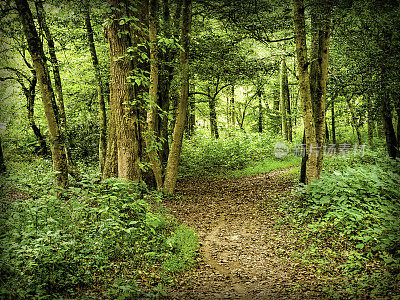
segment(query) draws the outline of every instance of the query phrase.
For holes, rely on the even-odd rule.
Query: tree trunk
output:
[[[110,0],[114,12],[111,18],[110,23],[107,29],[107,37],[110,51],[110,102],[111,116],[110,121],[115,123],[116,142],[117,154],[118,177],[128,179],[138,183],[141,179],[141,172],[139,165],[140,137],[138,115],[140,102],[139,100],[132,103],[135,98],[135,93],[133,85],[128,79],[132,74],[133,66],[131,59],[127,55],[127,50],[131,46],[130,27],[127,23],[120,24],[119,20],[123,17],[123,9],[118,0]],[[107,143],[113,144],[112,140]]]
[[[362,143],[362,141],[359,123],[355,114],[354,108],[351,102],[351,98],[347,97],[345,97],[348,105],[351,117],[351,123],[353,127],[353,128],[356,132],[358,141],[358,144],[361,145]]]
[[[315,126],[313,114],[310,85],[310,80],[308,68],[306,38],[304,8],[302,0],[294,0],[294,15],[295,35],[296,51],[299,76],[299,86],[301,98],[301,105],[303,114],[303,118],[305,134],[306,154],[308,158],[306,162],[306,184],[319,177],[318,171],[317,160],[318,156],[317,151],[310,151],[311,147],[315,146],[317,141],[316,142]]]
[[[36,91],[37,78],[35,70],[31,70],[33,76],[30,80],[29,88],[26,88],[22,79],[20,82],[25,96],[27,100],[27,117],[31,128],[34,134],[39,142],[40,148],[39,154],[44,156],[48,155],[46,142],[45,138],[38,127],[37,127],[36,123],[34,119],[34,104],[36,95]]]
[[[258,132],[261,133],[263,132],[263,111],[262,102],[261,93],[259,96],[258,111],[259,109],[258,124]]]
[[[56,95],[56,101],[58,109],[58,118],[61,135],[64,140],[66,154],[68,166],[68,173],[78,181],[82,180],[81,179],[81,175],[79,170],[75,162],[72,157],[70,149],[69,140],[67,134],[67,126],[65,110],[63,95],[61,78],[59,70],[59,64],[56,56],[55,45],[49,28],[47,24],[45,11],[43,7],[43,1],[36,1],[35,3],[37,14],[39,24],[45,35],[49,49],[50,59],[52,66],[54,78],[54,83]]]
[[[149,0],[149,31],[150,53],[150,76],[149,99],[149,109],[147,115],[147,122],[146,145],[149,158],[153,172],[155,177],[157,190],[162,189],[162,170],[160,161],[157,150],[157,129],[156,125],[157,117],[158,89],[158,77],[159,73],[158,64],[157,28],[157,12],[158,14],[157,0]]]
[[[235,127],[236,121],[236,117],[235,100],[235,88],[233,83],[231,89],[230,107],[230,113],[231,123],[233,127]]]
[[[85,26],[87,34],[89,49],[91,56],[94,72],[96,84],[98,105],[99,105],[99,168],[101,173],[103,173],[106,155],[107,147],[107,125],[106,110],[104,98],[104,91],[97,54],[94,41],[94,36],[92,27],[91,23],[90,12],[90,5],[88,0],[85,0],[84,7]]]
[[[368,95],[367,106],[368,104],[368,116],[367,123],[368,139],[369,147],[370,145],[371,149],[375,146],[373,146],[374,126],[374,122],[373,111],[372,106],[371,99]]]
[[[288,131],[287,110],[287,106],[289,94],[288,81],[287,77],[285,60],[284,56],[281,62],[280,73],[280,107],[281,115],[282,131],[282,135],[285,140],[289,140]]]
[[[192,95],[189,102],[189,116],[188,120],[189,125],[188,129],[189,129],[190,136],[193,136],[195,132],[195,127],[196,117],[195,110],[196,108],[195,95]]]
[[[332,117],[331,122],[332,140],[332,143],[335,144],[336,144],[336,136],[335,119],[335,104],[334,106],[335,102],[333,101],[332,100],[331,113]]]
[[[180,100],[178,106],[176,121],[174,129],[170,152],[166,169],[164,185],[164,190],[168,193],[173,193],[175,189],[177,179],[177,175],[182,144],[183,134],[185,126],[186,112],[188,103],[189,85],[189,60],[188,56],[189,52],[190,35],[192,14],[192,0],[183,0],[183,11],[181,41],[182,50],[180,52],[180,61],[181,83]]]
[[[2,174],[6,173],[7,169],[6,168],[3,152],[2,148],[1,137],[0,138],[0,174]]]
[[[118,178],[118,166],[117,141],[116,130],[117,122],[115,118],[115,103],[110,101],[109,124],[108,128],[107,143],[107,147],[105,160],[102,175],[102,179],[114,178]],[[112,89],[110,86],[110,94]]]
[[[311,14],[312,24],[312,44],[315,43],[318,45],[312,45],[312,54],[311,52],[312,61],[310,73],[314,73],[315,77],[311,80],[310,87],[315,86],[314,91],[312,91],[311,96],[314,117],[317,148],[318,149],[317,166],[318,177],[322,170],[323,154],[322,147],[325,142],[326,114],[326,98],[328,69],[328,58],[330,35],[330,15],[331,7],[327,2],[323,2],[321,7],[313,9],[321,11]],[[317,54],[313,54],[315,50]],[[314,68],[317,71],[313,71]]]
[[[217,124],[216,105],[216,94],[214,97],[210,97],[209,100],[209,110],[210,122],[211,136],[217,139],[219,138],[218,126]]]
[[[46,58],[43,49],[43,45],[37,33],[31,11],[27,0],[16,0],[17,9],[23,25],[23,29],[28,45],[28,49],[33,61],[33,66],[36,72],[41,92],[42,100],[49,129],[50,139],[50,143],[52,154],[53,164],[53,168],[55,172],[55,185],[64,189],[68,183],[68,166],[63,135],[57,117],[57,108],[55,105],[55,97],[50,78],[49,71],[46,64]]]

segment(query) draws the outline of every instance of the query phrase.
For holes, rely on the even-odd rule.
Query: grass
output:
[[[279,159],[275,158],[268,159],[258,162],[252,162],[247,166],[243,169],[230,171],[231,172],[225,174],[225,178],[227,176],[233,178],[237,178],[262,174],[271,172],[273,171],[286,169],[291,168],[288,172],[288,174],[298,174],[301,162],[301,157],[292,156],[288,156],[283,159]]]

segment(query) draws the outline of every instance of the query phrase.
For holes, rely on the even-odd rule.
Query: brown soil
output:
[[[171,299],[319,299],[324,298],[315,270],[305,268],[292,260],[290,256],[295,248],[299,249],[293,230],[288,224],[283,224],[279,210],[283,197],[289,196],[295,180],[285,175],[285,171],[276,171],[268,174],[236,179],[194,178],[178,182],[177,194],[184,196],[182,198],[167,201],[166,205],[174,216],[182,223],[196,229],[201,243],[200,255],[198,267],[180,278],[180,282],[169,293]]]

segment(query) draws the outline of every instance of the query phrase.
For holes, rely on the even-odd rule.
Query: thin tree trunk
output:
[[[0,138],[0,174],[2,174],[6,173],[7,169],[5,163],[2,147],[1,136]]]
[[[55,185],[64,189],[68,184],[68,166],[62,130],[57,119],[55,103],[55,97],[50,78],[50,74],[46,64],[46,58],[43,49],[43,45],[37,33],[31,11],[27,0],[16,0],[17,9],[23,26],[23,30],[28,44],[28,49],[33,61],[33,66],[36,72],[41,92],[41,95],[44,108],[49,129],[50,139],[50,143],[52,154],[53,164],[53,168],[55,172]]]
[[[336,136],[335,119],[335,103],[336,102],[332,101],[331,112],[332,117],[331,122],[332,139],[332,143],[335,144],[336,144]]]
[[[374,120],[372,106],[371,99],[368,95],[367,97],[368,97],[367,103],[368,107],[368,116],[367,123],[368,139],[369,147],[370,145],[371,149],[373,148],[374,126]]]
[[[395,158],[399,155],[399,151],[397,148],[397,141],[392,119],[392,105],[391,100],[393,101],[391,94],[387,85],[386,73],[386,69],[382,68],[380,76],[380,88],[381,92],[379,96],[380,96],[380,103],[382,120],[385,136],[387,149],[388,153],[391,158]]]
[[[296,51],[299,76],[299,86],[301,98],[301,102],[305,134],[306,153],[307,157],[306,166],[306,184],[319,177],[318,171],[317,160],[318,155],[317,151],[310,152],[311,146],[316,146],[316,142],[315,126],[312,105],[310,85],[310,79],[308,69],[306,38],[305,23],[304,8],[302,0],[294,0],[294,13],[295,35]]]
[[[149,31],[150,53],[150,76],[149,99],[149,109],[147,115],[147,124],[146,145],[149,158],[156,182],[157,190],[162,189],[162,170],[160,161],[157,150],[157,134],[156,125],[157,118],[158,86],[158,77],[159,73],[158,64],[157,30],[157,15],[158,9],[157,4],[157,0],[149,0]]]
[[[35,3],[36,7],[38,20],[41,28],[45,35],[49,49],[50,59],[52,66],[54,78],[54,82],[56,97],[55,97],[58,109],[58,114],[61,134],[64,141],[67,160],[68,166],[68,173],[78,181],[82,180],[81,179],[81,175],[79,170],[75,162],[72,158],[69,141],[67,134],[67,126],[65,110],[63,95],[61,78],[59,70],[59,65],[56,54],[54,42],[49,28],[47,24],[45,10],[44,10],[42,1],[36,1]]]
[[[210,97],[209,100],[209,112],[210,122],[211,136],[217,139],[219,138],[219,135],[217,123],[216,106],[216,95],[213,96],[215,97]]]
[[[259,97],[259,101],[258,108],[259,112],[258,121],[258,132],[261,133],[263,132],[263,116],[262,99],[260,94]]]
[[[165,174],[164,189],[167,193],[173,193],[175,189],[177,179],[177,175],[182,144],[183,134],[185,126],[186,112],[188,103],[189,85],[189,61],[188,57],[189,49],[191,25],[192,13],[192,0],[183,0],[183,14],[181,38],[181,45],[183,49],[180,53],[181,86],[180,99],[178,106],[177,116],[173,134],[172,142]]]
[[[107,127],[106,108],[104,98],[104,91],[97,54],[94,41],[94,36],[92,27],[91,23],[90,12],[90,5],[88,0],[84,0],[85,7],[84,11],[85,25],[88,41],[94,72],[96,84],[98,105],[99,105],[99,168],[101,173],[103,173],[107,148]]]
[[[351,123],[353,127],[353,128],[356,132],[359,145],[360,144],[362,144],[362,141],[361,134],[359,126],[356,115],[355,114],[354,108],[351,102],[351,98],[347,97],[345,97],[348,105],[351,117]]]
[[[192,95],[189,102],[189,107],[190,111],[189,116],[188,122],[189,120],[189,128],[190,136],[193,136],[195,132],[196,114],[195,115],[196,106],[195,95]]]
[[[282,135],[285,140],[289,140],[288,131],[287,110],[287,106],[289,94],[287,75],[286,70],[286,66],[285,59],[284,56],[281,62],[280,73],[280,107],[281,115],[282,131]]]
[[[230,113],[231,123],[235,128],[236,121],[236,117],[235,100],[235,88],[233,83],[231,89],[230,107]]]
[[[23,80],[19,80],[23,90],[25,96],[27,100],[27,115],[28,121],[33,132],[39,142],[40,150],[39,154],[45,156],[48,154],[47,149],[45,138],[36,124],[34,117],[34,105],[35,101],[36,93],[37,78],[35,70],[30,70],[33,76],[30,80],[29,88],[25,87]]]

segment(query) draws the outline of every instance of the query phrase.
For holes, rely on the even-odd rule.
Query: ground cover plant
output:
[[[324,174],[321,180],[314,182],[308,186],[300,189],[300,194],[294,203],[287,203],[286,209],[292,212],[294,217],[291,222],[302,228],[303,232],[299,233],[303,248],[292,255],[304,264],[314,264],[318,266],[318,271],[333,276],[345,276],[348,286],[344,287],[345,283],[335,282],[342,286],[343,290],[338,289],[335,285],[324,283],[327,294],[338,298],[347,296],[356,297],[368,294],[373,298],[387,294],[393,296],[397,295],[400,276],[400,194],[398,189],[400,182],[400,161],[386,158],[378,151],[368,151],[365,156],[353,155],[347,155],[339,157],[330,157],[325,166],[330,170]]]
[[[1,221],[1,274],[2,287],[0,292],[3,297],[21,298],[78,297],[83,290],[87,296],[100,297],[125,298],[163,294],[164,285],[173,284],[173,275],[187,269],[194,264],[197,255],[198,243],[196,233],[189,228],[178,225],[169,214],[160,208],[161,195],[150,191],[144,186],[127,183],[117,179],[106,180],[99,184],[94,184],[95,179],[87,179],[63,192],[63,197],[56,198],[49,188],[51,182],[44,177],[38,181],[34,174],[46,174],[45,170],[49,163],[39,160],[24,166],[23,171],[29,171],[31,176],[23,179],[30,183],[29,188],[24,188],[25,182],[19,186],[22,197],[14,198],[3,195]],[[4,181],[5,189],[9,188],[10,182]],[[40,166],[44,168],[31,169]]]

